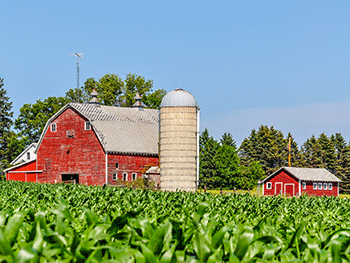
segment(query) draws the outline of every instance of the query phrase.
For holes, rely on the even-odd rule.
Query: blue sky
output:
[[[230,132],[238,144],[255,129],[262,125],[272,126],[286,134],[290,131],[299,145],[312,135],[341,133],[346,140],[350,141],[350,15],[350,1],[248,1],[74,1],[2,1],[0,11],[0,78],[4,79],[5,87],[13,103],[13,110],[17,116],[23,103],[33,103],[38,99],[44,99],[50,96],[64,96],[65,92],[76,85],[76,59],[68,54],[76,52],[85,54],[80,63],[80,84],[90,77],[99,78],[108,73],[115,73],[124,78],[127,73],[132,72],[153,80],[155,89],[163,88],[168,91],[181,87],[194,95],[201,109],[201,129],[208,128],[210,134],[219,139],[224,132]]]

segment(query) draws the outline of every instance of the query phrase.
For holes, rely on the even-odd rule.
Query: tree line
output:
[[[221,186],[224,188],[251,189],[257,186],[257,181],[262,179],[284,166],[288,166],[288,155],[289,151],[288,146],[290,137],[291,143],[291,167],[325,168],[343,181],[340,185],[342,192],[350,193],[350,143],[347,143],[341,134],[337,133],[329,137],[323,133],[316,137],[313,135],[304,142],[299,148],[290,132],[285,137],[282,132],[272,127],[261,125],[258,130],[253,129],[250,135],[244,139],[238,148],[230,133],[225,133],[219,141],[214,140],[209,134],[207,129],[200,135],[200,183],[210,188],[217,188]]]
[[[350,192],[350,146],[339,132],[329,137],[323,133],[316,138],[313,134],[309,139],[299,147],[290,133],[286,136],[280,131],[272,127],[262,125],[257,130],[253,129],[250,135],[244,139],[239,148],[230,133],[224,133],[221,139],[217,142],[210,134],[206,128],[200,136],[200,187],[223,188],[251,189],[257,186],[257,181],[264,178],[281,167],[288,165],[288,151],[287,147],[289,138],[291,138],[291,167],[304,167],[325,168],[342,180],[341,187],[342,192]],[[124,79],[115,74],[106,74],[98,80],[91,78],[87,79],[82,87],[68,90],[63,97],[49,97],[43,100],[38,100],[32,104],[25,104],[20,108],[20,112],[17,118],[13,121],[12,103],[6,92],[3,79],[0,79],[0,175],[3,174],[3,170],[9,167],[9,163],[33,142],[37,142],[48,119],[69,102],[87,102],[90,98],[89,93],[95,88],[99,94],[99,99],[102,105],[112,105],[124,107],[131,107],[135,102],[134,97],[138,91],[142,96],[142,101],[147,108],[159,108],[162,99],[167,92],[162,89],[153,91],[153,81],[129,72]]]
[[[43,100],[39,99],[34,104],[25,104],[20,108],[20,112],[17,118],[13,120],[12,102],[10,100],[4,87],[4,80],[0,78],[0,176],[4,174],[4,170],[10,166],[10,162],[32,143],[38,141],[47,121],[58,111],[65,105],[70,102],[76,102],[81,103],[89,101],[91,91],[95,88],[99,94],[98,98],[101,104],[109,106],[113,105],[123,107],[131,107],[135,102],[134,98],[137,92],[142,96],[142,101],[146,108],[150,108],[154,109],[159,108],[161,102],[166,93],[164,89],[153,90],[153,80],[146,80],[144,77],[129,73],[123,80],[119,75],[108,73],[98,79],[90,78],[85,81],[83,86],[78,88],[70,89],[61,97],[49,97]]]

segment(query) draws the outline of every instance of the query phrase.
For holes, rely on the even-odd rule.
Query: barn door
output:
[[[62,174],[62,182],[67,183],[79,184],[79,175],[77,174]]]
[[[282,182],[276,182],[275,185],[275,195],[279,195],[283,194],[282,189]]]
[[[288,196],[294,196],[294,184],[285,184],[285,195]]]

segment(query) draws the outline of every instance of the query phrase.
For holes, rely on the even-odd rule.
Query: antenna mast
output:
[[[84,53],[75,53],[73,54],[69,54],[77,57],[76,65],[77,63],[77,76],[76,83],[77,87],[75,88],[79,89],[80,85],[79,80],[79,58],[83,58],[82,57]]]

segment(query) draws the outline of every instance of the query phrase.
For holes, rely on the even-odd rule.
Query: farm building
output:
[[[14,180],[47,183],[54,183],[73,180],[78,183],[92,185],[116,184],[120,181],[131,181],[143,177],[149,178],[166,190],[174,190],[179,189],[192,191],[196,189],[198,181],[199,150],[199,108],[193,96],[188,92],[181,89],[176,89],[165,96],[162,102],[164,121],[160,126],[160,116],[162,116],[162,110],[150,109],[145,109],[138,94],[135,98],[136,102],[132,108],[108,106],[101,106],[97,98],[98,94],[95,90],[91,93],[92,98],[89,103],[69,103],[48,120],[34,151],[28,154],[29,149],[20,154],[22,162],[6,170],[6,180]],[[163,166],[159,167],[159,148],[163,162]],[[160,174],[164,174],[164,183],[162,182]],[[175,174],[179,174],[180,176],[175,178]]]
[[[148,166],[158,166],[158,148],[159,110],[144,109],[139,100],[133,108],[106,106],[99,105],[97,98],[97,93],[92,93],[93,97],[90,102],[85,104],[75,103],[69,103],[48,120],[35,149],[36,159],[23,162],[5,171],[7,180],[14,180],[50,183],[73,180],[78,183],[93,185],[114,184],[118,180],[130,181],[140,177]]]
[[[34,160],[36,159],[36,155],[35,151],[37,146],[37,143],[32,143],[9,164],[13,165],[17,165],[25,162],[29,162]]]
[[[275,195],[298,196],[305,194],[319,196],[325,195],[328,196],[339,196],[339,182],[342,182],[338,178],[324,168],[305,168],[287,167],[283,167],[278,170],[266,178],[261,182],[263,191],[263,195]]]

